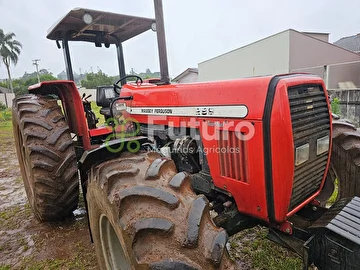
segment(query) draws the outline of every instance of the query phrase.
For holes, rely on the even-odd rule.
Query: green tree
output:
[[[31,85],[37,84],[38,83],[37,76],[36,72],[30,74],[29,73],[25,73],[25,75],[21,78],[12,80],[13,86],[13,90],[16,96],[28,93],[28,87]],[[57,78],[52,75],[52,73],[46,73],[48,74],[44,74],[40,75],[40,81],[47,81],[58,80]],[[8,88],[8,84],[5,82],[0,82],[0,86],[6,88]]]
[[[38,83],[38,80],[36,74],[35,75],[26,79],[16,79],[13,81],[14,85],[14,91],[16,95],[16,96],[28,93],[28,87],[30,86]],[[51,74],[42,74],[44,75],[40,75],[40,80],[41,82],[45,81],[49,81],[56,80],[58,79]]]
[[[86,79],[81,81],[81,86],[86,88],[89,89],[93,89],[97,87],[97,86],[108,85],[112,85],[114,82],[112,78],[112,77],[107,76],[106,74],[101,71],[100,71],[96,73],[90,73],[86,74]]]
[[[0,87],[8,88],[8,85],[6,81],[2,81],[4,82],[0,82]]]
[[[7,70],[9,81],[11,91],[13,91],[13,87],[10,70],[10,65],[11,63],[15,65],[17,64],[19,55],[21,51],[22,45],[20,42],[14,39],[16,36],[15,34],[11,32],[6,34],[4,32],[1,28],[0,31],[0,55],[4,64],[5,64]]]

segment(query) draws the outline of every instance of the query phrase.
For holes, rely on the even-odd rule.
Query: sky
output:
[[[344,37],[360,33],[360,0],[318,0],[314,1],[308,0],[297,1],[275,0],[270,1],[262,0],[255,1],[233,0],[163,0],[165,27],[170,78],[175,77],[189,67],[197,67],[198,63],[214,57],[284,30],[291,28],[303,32],[321,32],[330,33],[330,43]],[[21,77],[25,71],[30,73],[35,71],[35,67],[32,63],[32,59],[40,59],[39,69],[47,69],[55,75],[64,70],[64,61],[62,51],[57,48],[55,42],[46,39],[48,29],[60,18],[74,8],[79,7],[152,18],[154,14],[153,0],[62,0],[58,1],[48,0],[0,0],[0,28],[6,32],[15,32],[17,40],[21,42],[23,46],[17,65],[10,68],[14,78]],[[74,72],[96,71],[100,69],[108,75],[118,75],[115,48],[97,48],[92,44],[73,42],[70,47]],[[136,72],[143,72],[148,68],[152,71],[159,71],[159,64],[156,39],[156,34],[151,30],[124,43],[125,67],[128,73],[132,67]],[[0,64],[0,80],[7,77],[5,66]]]

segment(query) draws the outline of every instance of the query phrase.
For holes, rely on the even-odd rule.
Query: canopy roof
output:
[[[151,28],[152,23],[155,23],[155,19],[132,16],[100,11],[80,8],[75,8],[57,22],[54,26],[49,29],[47,38],[53,40],[61,40],[68,35],[68,41],[81,41],[99,43],[104,43],[115,44],[118,42],[123,42],[148,30]],[[93,21],[88,24],[84,22],[84,17],[85,13],[91,15]],[[90,17],[86,15],[88,19]]]

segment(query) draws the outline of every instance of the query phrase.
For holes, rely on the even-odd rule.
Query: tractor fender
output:
[[[91,149],[91,146],[89,132],[84,112],[82,100],[79,92],[74,82],[65,80],[61,80],[57,81],[47,81],[32,85],[28,87],[29,93],[35,94],[46,95],[55,95],[60,98],[66,119],[67,120],[70,132],[76,134],[77,136],[82,138],[84,149],[87,150]]]

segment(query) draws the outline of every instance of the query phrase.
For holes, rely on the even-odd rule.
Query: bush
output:
[[[12,114],[10,109],[4,109],[6,110],[1,110],[0,113],[0,122],[10,121],[12,117]]]
[[[7,109],[6,105],[1,102],[0,103],[0,111],[3,111]]]
[[[334,98],[331,103],[331,109],[332,113],[339,115],[340,115],[340,100],[338,98]]]

